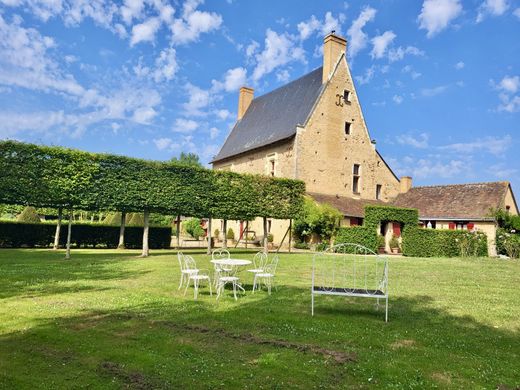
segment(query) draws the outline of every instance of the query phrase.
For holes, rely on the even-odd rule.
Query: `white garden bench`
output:
[[[328,295],[373,298],[377,299],[377,304],[379,308],[379,300],[383,298],[386,302],[385,309],[385,322],[388,322],[388,257],[378,255],[366,247],[356,244],[347,243],[333,246],[322,252],[315,253],[313,258],[312,287],[311,293],[312,297],[312,315],[314,315],[314,303],[315,295]]]

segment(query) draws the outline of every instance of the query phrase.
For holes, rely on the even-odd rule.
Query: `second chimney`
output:
[[[254,91],[252,88],[246,87],[241,87],[239,92],[238,113],[238,120],[241,120],[251,103],[254,97]]]
[[[324,38],[323,55],[323,75],[322,82],[324,83],[327,81],[330,74],[334,69],[340,55],[346,52],[346,48],[347,42],[345,38],[335,35],[333,31]]]
[[[412,177],[408,176],[404,176],[400,178],[400,193],[405,193],[409,191],[412,187]]]

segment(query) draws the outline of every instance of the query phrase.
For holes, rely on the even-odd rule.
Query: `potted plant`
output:
[[[397,236],[393,235],[391,239],[389,244],[391,249],[392,253],[396,254],[399,253],[400,245],[399,247],[399,242]]]
[[[268,233],[267,238],[269,248],[273,249],[273,245],[274,237],[272,233]]]
[[[234,245],[235,236],[234,232],[230,227],[226,233],[227,245],[230,246]]]
[[[214,232],[214,233],[213,237],[215,242],[219,242],[220,240],[220,233],[219,229],[215,229]]]
[[[385,252],[385,236],[382,235],[378,235],[377,239],[378,247],[378,253],[380,254],[384,254]]]

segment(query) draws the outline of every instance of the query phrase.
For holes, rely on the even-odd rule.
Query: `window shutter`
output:
[[[474,228],[474,224],[472,223],[468,223],[467,226],[467,230],[472,231]]]
[[[449,230],[455,230],[455,225],[456,227],[455,223],[449,223]]]
[[[393,223],[393,233],[396,237],[400,237],[401,235],[401,228],[399,224]]]

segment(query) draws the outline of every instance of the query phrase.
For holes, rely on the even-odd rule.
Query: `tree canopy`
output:
[[[178,165],[181,165],[195,167],[202,167],[202,165],[197,154],[193,153],[189,153],[181,152],[180,156],[178,158],[176,157],[171,158],[170,163]]]

